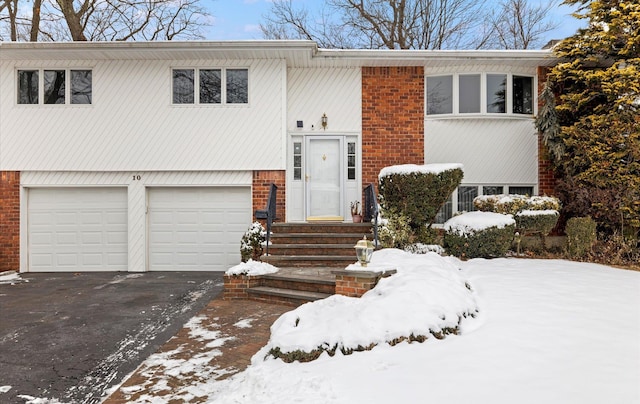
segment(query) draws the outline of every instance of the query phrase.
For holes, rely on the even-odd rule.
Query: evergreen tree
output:
[[[541,97],[542,106],[536,123],[549,150],[558,178],[557,190],[569,217],[589,215],[595,219],[600,229],[611,233],[618,231],[637,235],[640,225],[640,5],[637,0],[565,0],[566,4],[581,4],[576,17],[590,20],[588,26],[558,44],[554,51],[561,61],[550,71],[544,92]]]

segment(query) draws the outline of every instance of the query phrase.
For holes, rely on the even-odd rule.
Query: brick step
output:
[[[272,255],[317,256],[324,255],[351,256],[355,256],[354,243],[342,244],[272,244],[269,249],[269,253]]]
[[[273,233],[270,238],[271,243],[270,248],[279,244],[340,244],[349,245],[353,247],[357,241],[361,239],[366,235],[369,240],[373,236],[369,233],[327,233],[323,234],[317,233],[283,233],[277,234]]]
[[[322,299],[330,296],[332,294],[295,290],[263,286],[246,289],[250,300],[274,303],[279,303],[294,306],[298,306],[305,303]]]
[[[357,233],[370,234],[372,225],[368,223],[292,223],[273,223],[272,227],[272,231],[274,234],[281,233],[312,233],[316,234],[321,233]]]
[[[335,275],[330,279],[323,277],[284,275],[278,273],[274,274],[263,275],[260,286],[276,288],[309,292],[329,294],[330,295],[335,293]]]
[[[282,256],[276,255],[262,256],[261,260],[277,267],[320,267],[343,268],[357,261],[354,254],[350,256]]]

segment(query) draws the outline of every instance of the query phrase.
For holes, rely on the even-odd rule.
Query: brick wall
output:
[[[19,270],[19,266],[20,222],[20,172],[8,172],[0,172],[0,272],[10,270]]]
[[[275,183],[278,188],[276,197],[277,207],[276,217],[280,223],[286,221],[285,214],[285,197],[286,193],[285,182],[286,175],[284,170],[275,170],[273,171],[253,171],[252,198],[253,198],[252,203],[253,209],[252,213],[259,209],[265,209],[267,202],[271,183]]]
[[[556,181],[551,162],[549,158],[547,149],[542,139],[542,135],[538,133],[538,193],[541,195],[548,195],[550,196],[555,195],[555,191]],[[541,94],[545,84],[547,75],[550,69],[546,67],[538,67],[537,71],[538,77],[538,94]],[[538,108],[542,107],[539,103]]]
[[[386,166],[401,164],[424,164],[424,67],[362,67],[362,175],[363,187],[371,183],[377,184],[377,177],[381,169]]]

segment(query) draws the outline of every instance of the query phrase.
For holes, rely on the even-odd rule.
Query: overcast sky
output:
[[[268,14],[272,0],[204,0],[203,4],[210,4],[209,8],[214,18],[213,26],[207,31],[206,40],[239,40],[262,39],[262,35],[259,29],[259,25],[263,20],[263,15]],[[554,17],[560,24],[559,28],[548,34],[545,43],[552,39],[561,39],[572,35],[585,22],[575,19],[570,15],[572,10],[564,5],[556,8]],[[321,0],[296,0],[307,3],[309,8],[322,4]]]

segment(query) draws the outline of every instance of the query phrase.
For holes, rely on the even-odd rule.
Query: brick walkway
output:
[[[213,397],[207,397],[202,388],[216,380],[222,380],[245,369],[250,363],[251,357],[266,344],[270,335],[270,325],[283,313],[289,311],[292,307],[242,300],[230,300],[215,299],[156,353],[146,360],[117,391],[104,401],[104,404],[159,402],[176,403],[202,403]]]

